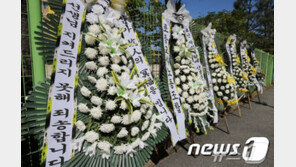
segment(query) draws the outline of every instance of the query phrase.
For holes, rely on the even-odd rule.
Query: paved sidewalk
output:
[[[242,118],[231,114],[227,117],[231,133],[227,134],[216,128],[212,131],[208,131],[208,135],[203,135],[198,137],[195,142],[200,144],[201,146],[206,143],[216,144],[231,144],[240,143],[241,147],[239,148],[239,152],[242,153],[243,147],[247,139],[251,137],[267,137],[270,143],[267,155],[264,162],[258,165],[253,165],[245,164],[244,160],[241,157],[240,160],[226,160],[225,156],[221,162],[213,162],[214,157],[208,156],[199,155],[195,158],[192,156],[187,156],[187,150],[181,147],[177,148],[177,152],[165,158],[156,164],[156,167],[247,167],[251,166],[256,167],[256,166],[263,167],[274,167],[274,87],[270,87],[260,96],[261,104],[258,103],[258,98],[256,97],[252,99],[252,111],[249,110],[248,104],[241,105]],[[222,122],[217,126],[222,129],[226,129],[223,122]],[[189,145],[188,144],[184,146],[188,149]],[[234,114],[237,114],[237,111],[234,111]]]

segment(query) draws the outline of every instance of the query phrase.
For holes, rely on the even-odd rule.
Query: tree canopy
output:
[[[274,53],[274,4],[273,0],[236,0],[233,5],[234,5],[234,10],[231,11],[225,10],[218,12],[209,12],[207,16],[198,18],[196,19],[197,23],[205,25],[212,21],[213,26],[217,31],[226,35],[229,35],[234,33],[242,40],[246,39],[249,42],[254,43],[254,46],[272,54]]]

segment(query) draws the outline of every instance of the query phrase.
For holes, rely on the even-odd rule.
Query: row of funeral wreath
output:
[[[142,51],[141,44],[134,29],[131,21],[125,11],[125,0],[100,0],[83,4],[80,0],[67,0],[58,27],[63,27],[59,33],[55,50],[50,84],[43,84],[46,98],[42,101],[47,105],[43,111],[35,107],[36,112],[32,110],[26,119],[33,120],[44,113],[42,121],[33,123],[28,121],[29,132],[36,136],[42,134],[42,143],[38,145],[41,151],[41,164],[45,166],[120,166],[124,164],[128,166],[144,166],[150,157],[155,144],[161,143],[169,133],[173,147],[179,141],[186,139],[188,135],[188,126],[193,126],[197,133],[201,132],[206,133],[208,127],[218,122],[218,115],[223,113],[227,107],[236,107],[238,103],[238,98],[248,92],[251,86],[262,92],[264,86],[264,74],[260,69],[254,53],[249,57],[246,47],[246,41],[242,42],[240,48],[240,54],[237,54],[236,43],[236,36],[232,35],[227,39],[226,48],[230,61],[228,65],[223,61],[223,55],[219,54],[214,39],[216,30],[211,28],[211,24],[202,31],[204,69],[198,51],[189,28],[191,17],[184,5],[177,11],[173,2],[169,0],[167,7],[162,16],[163,45],[170,101],[163,100],[157,83],[154,79],[145,56]],[[38,91],[34,90],[31,96],[39,97]],[[46,128],[36,131],[42,125]],[[172,108],[168,108],[167,103],[171,103]],[[230,72],[226,71],[229,66]],[[48,42],[46,46],[51,47]],[[31,107],[27,107],[28,112]]]

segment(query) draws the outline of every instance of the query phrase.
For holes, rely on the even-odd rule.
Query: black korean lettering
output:
[[[55,87],[58,89],[56,90],[60,92],[61,91],[70,92],[70,89],[73,89],[73,87],[69,86],[69,83],[59,83],[59,85]]]
[[[64,132],[57,132],[50,136],[55,139],[57,143],[65,142],[66,141],[66,137],[69,136],[70,136],[70,135],[63,131]]]
[[[62,166],[64,163],[64,157],[63,156],[59,156],[59,161],[58,159],[50,161],[49,162],[49,166],[53,166],[61,164],[60,165]]]
[[[58,93],[55,95],[55,99],[58,100],[66,100],[68,103],[70,100],[70,95],[71,94],[67,93],[62,94],[64,93]]]
[[[69,109],[67,108],[63,108],[65,109],[61,109],[55,110],[53,112],[53,116],[65,116],[66,119],[69,115]]]
[[[66,150],[66,144],[62,144],[61,143],[62,147],[61,149],[51,148],[48,149],[52,152],[57,152],[62,151],[62,154],[64,154]]]
[[[69,77],[72,75],[71,72],[73,70],[69,69],[58,69],[57,73],[60,73],[65,75]]]
[[[66,120],[64,121],[60,120],[51,126],[56,127],[57,127],[58,130],[65,130],[67,125],[71,125],[71,123],[70,123]]]

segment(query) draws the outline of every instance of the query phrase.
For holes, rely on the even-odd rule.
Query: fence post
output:
[[[35,31],[37,30],[37,26],[40,25],[41,19],[41,5],[40,0],[27,0],[28,21],[29,32],[30,40],[30,47],[32,62],[32,74],[33,84],[35,85],[39,82],[44,80],[45,79],[44,62],[42,58],[38,53],[37,49],[35,48],[37,47],[35,43],[36,42],[35,38],[36,36]]]

